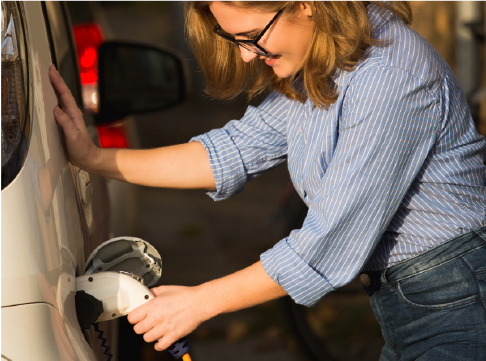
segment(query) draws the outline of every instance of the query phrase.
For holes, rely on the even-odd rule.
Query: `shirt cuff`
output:
[[[223,129],[216,129],[209,132],[192,138],[189,142],[197,141],[203,145],[208,154],[211,168],[215,181],[216,191],[208,191],[206,192],[213,200],[218,201],[226,199],[233,195],[243,191],[247,182],[246,172],[238,150],[230,138]]]
[[[262,254],[260,258],[263,266],[267,274],[288,293],[295,302],[307,306],[312,306],[321,298],[326,294],[334,290],[333,286],[320,274],[316,271],[302,259],[292,246],[290,238],[285,238],[279,242],[271,249]]]

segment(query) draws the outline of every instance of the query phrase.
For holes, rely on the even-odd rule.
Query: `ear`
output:
[[[309,16],[307,17],[312,17],[312,8],[309,2],[305,2],[303,0],[300,4],[301,11],[303,11],[304,15]]]

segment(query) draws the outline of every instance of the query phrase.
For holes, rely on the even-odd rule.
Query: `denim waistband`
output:
[[[369,276],[370,280],[370,285],[364,288],[371,289],[381,285],[383,281],[394,282],[409,277],[418,273],[434,267],[468,253],[477,248],[486,246],[486,226],[481,228],[465,233],[450,239],[439,245],[412,258],[400,262],[382,271],[368,271],[362,272]]]

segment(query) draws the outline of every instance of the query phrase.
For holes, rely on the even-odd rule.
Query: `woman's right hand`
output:
[[[95,146],[92,141],[86,128],[81,110],[77,106],[74,98],[71,92],[56,69],[52,64],[49,69],[49,76],[52,84],[58,95],[59,106],[55,106],[54,113],[55,119],[63,129],[68,153],[68,157],[71,163],[79,167],[88,171],[93,170],[97,159],[102,149]]]

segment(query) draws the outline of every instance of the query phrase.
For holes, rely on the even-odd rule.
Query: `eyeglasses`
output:
[[[222,29],[218,23],[213,30],[216,34],[229,41],[250,51],[259,55],[267,55],[268,53],[264,48],[257,44],[260,39],[262,38],[265,33],[275,21],[285,8],[283,8],[277,12],[277,13],[269,23],[263,30],[254,40],[237,40],[231,35],[225,32]]]

